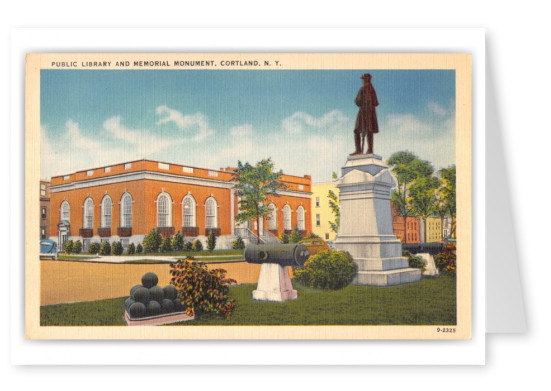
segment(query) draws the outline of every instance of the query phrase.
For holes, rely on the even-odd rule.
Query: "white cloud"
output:
[[[166,137],[147,130],[129,129],[121,123],[121,116],[114,116],[103,122],[103,127],[110,135],[113,139],[120,140],[125,143],[121,146],[125,149],[131,149],[141,151],[140,155],[146,156],[164,149],[170,145],[173,141]]]
[[[199,112],[192,115],[185,115],[178,110],[172,109],[165,105],[156,107],[156,115],[166,115],[157,121],[157,125],[172,122],[181,130],[188,131],[197,131],[191,139],[195,141],[201,141],[212,135],[215,132],[209,128],[207,119],[203,114]]]
[[[253,132],[253,128],[251,124],[242,124],[244,125],[239,125],[231,128],[230,131],[230,135],[233,137],[239,137],[252,136]]]
[[[282,120],[282,127],[285,132],[292,134],[302,133],[305,129],[320,130],[341,130],[347,126],[348,126],[349,119],[339,110],[334,110],[325,114],[321,117],[317,118],[309,114],[302,112],[296,112],[292,115]]]
[[[385,126],[384,127],[391,130],[396,133],[406,135],[413,132],[432,132],[432,127],[426,122],[422,121],[414,115],[410,114],[390,114],[386,116]],[[380,130],[383,131],[384,129]]]
[[[448,114],[448,110],[447,110],[437,103],[433,102],[429,102],[427,106],[430,111],[434,114],[441,117],[446,115]]]

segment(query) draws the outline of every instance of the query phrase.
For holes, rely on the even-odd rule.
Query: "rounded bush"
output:
[[[130,292],[130,296],[134,296],[133,295],[136,289],[141,288],[139,287],[143,287],[144,286],[137,284],[139,285],[135,285],[131,288]]]
[[[90,245],[89,249],[89,253],[92,254],[98,254],[100,250],[100,244],[97,242],[92,242]]]
[[[146,312],[146,307],[143,303],[139,302],[136,302],[129,306],[128,312],[131,318],[141,318],[145,316]]]
[[[158,278],[156,274],[151,272],[147,272],[142,278],[142,285],[147,288],[150,288],[157,285],[158,281]]]
[[[149,302],[150,298],[150,294],[148,289],[144,287],[140,287],[135,290],[132,296],[132,297],[135,301],[140,302],[146,304]]]
[[[340,251],[330,250],[323,251],[308,259],[305,264],[303,269],[299,269],[295,270],[295,278],[298,282],[307,287],[325,289],[341,289],[351,283],[357,272],[357,267],[351,256],[348,252]]]
[[[173,300],[177,298],[177,295],[178,293],[174,285],[168,285],[163,288],[164,293],[164,297],[168,299]]]
[[[132,297],[130,297],[125,300],[124,307],[125,310],[128,311],[130,306],[136,302]]]
[[[148,316],[152,316],[159,315],[161,312],[161,306],[158,301],[151,300],[146,306],[146,315]]]
[[[181,304],[181,300],[177,298],[173,300],[174,306],[174,311],[183,311],[185,309],[183,305]]]
[[[175,308],[173,301],[169,299],[163,299],[161,302],[161,312],[164,313],[170,313],[174,311],[174,306]]]
[[[193,251],[201,251],[203,250],[203,246],[201,241],[198,239],[196,239],[193,243],[192,247]]]
[[[149,289],[150,297],[150,299],[156,301],[160,303],[164,298],[164,291],[162,287],[158,286],[154,286]]]

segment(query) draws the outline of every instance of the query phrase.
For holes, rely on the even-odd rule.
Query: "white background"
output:
[[[510,158],[508,167],[515,225],[520,253],[520,271],[523,284],[528,323],[528,334],[514,336],[490,335],[487,339],[487,365],[483,367],[439,367],[243,368],[129,368],[106,367],[100,368],[14,367],[9,364],[9,323],[4,310],[2,345],[3,359],[2,371],[7,372],[3,382],[23,390],[32,387],[94,389],[102,387],[179,388],[198,386],[237,389],[251,385],[260,388],[286,385],[313,388],[384,387],[388,389],[462,389],[469,386],[511,389],[527,385],[527,379],[547,384],[549,336],[545,327],[549,319],[546,249],[540,244],[546,242],[549,211],[545,209],[546,183],[543,170],[543,159],[548,155],[549,129],[547,109],[550,76],[547,72],[550,29],[548,25],[548,13],[535,2],[527,1],[508,6],[501,3],[487,4],[477,1],[463,1],[452,5],[447,2],[397,1],[375,4],[342,2],[325,5],[321,2],[301,5],[296,1],[281,1],[274,3],[232,1],[214,5],[213,1],[203,7],[175,2],[129,3],[101,2],[20,2],[8,5],[1,14],[2,46],[2,118],[5,137],[9,135],[10,124],[9,113],[10,100],[9,37],[11,27],[244,27],[486,27],[487,61],[492,71],[506,157]],[[5,309],[8,303],[8,274],[4,273],[2,288]],[[3,168],[9,165],[8,142],[2,144]],[[220,354],[232,360],[232,351],[221,344]],[[6,240],[10,226],[4,222],[2,239]],[[8,194],[5,190],[2,204],[7,210],[9,203]],[[488,230],[500,222],[488,222]]]

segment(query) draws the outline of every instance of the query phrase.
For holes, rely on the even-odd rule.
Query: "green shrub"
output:
[[[136,247],[136,253],[140,254],[141,253],[143,252],[143,248],[142,244],[138,244]]]
[[[188,315],[195,315],[198,319],[204,314],[211,313],[223,315],[226,319],[230,316],[236,305],[235,300],[229,298],[229,285],[236,284],[235,280],[226,278],[226,271],[222,269],[208,269],[205,263],[195,261],[193,257],[188,257],[184,260],[180,260],[170,265],[171,283],[178,290],[178,299]]]
[[[172,238],[169,236],[168,236],[163,239],[161,244],[160,247],[160,251],[164,253],[171,252],[172,250]]]
[[[174,236],[172,240],[172,250],[175,251],[182,251],[184,246],[184,239],[181,233],[179,232],[177,232]]]
[[[454,242],[450,242],[444,247],[443,251],[438,254],[434,257],[435,265],[438,269],[441,274],[453,275],[454,277],[456,274],[456,246]]]
[[[193,242],[192,249],[194,251],[201,251],[203,250],[203,246],[201,241],[198,239],[197,239]]]
[[[130,254],[135,254],[136,250],[136,248],[134,244],[135,243],[130,243],[128,247],[127,248],[127,254],[132,255]]]
[[[189,242],[184,242],[183,249],[185,251],[192,251],[193,249],[193,244],[190,240]]]
[[[101,244],[99,252],[100,255],[104,255],[104,256],[112,254],[111,253],[111,246],[109,242],[106,241]]]
[[[298,227],[295,227],[295,228],[291,233],[289,237],[289,243],[297,243],[304,238]]]
[[[408,258],[409,267],[412,268],[416,268],[421,269],[423,273],[426,269],[426,262],[422,257],[416,256],[412,254],[408,251],[403,251],[403,256]]]
[[[73,251],[73,244],[74,246],[73,240],[67,240],[64,246],[64,251],[68,254],[72,253]]]
[[[207,238],[207,249],[212,252],[215,249],[216,245],[216,237],[213,230],[210,230],[209,234]]]
[[[236,250],[241,250],[245,248],[245,244],[241,236],[237,236],[236,241],[235,239],[232,243],[232,248]]]
[[[115,255],[122,255],[123,251],[123,249],[122,245],[120,241],[114,241],[112,247],[112,254]]]
[[[76,254],[80,254],[82,250],[82,242],[79,240],[77,240],[77,241],[73,243],[73,246],[72,251]]]
[[[100,250],[100,243],[96,242],[92,242],[90,245],[88,252],[91,254],[98,254]]]
[[[278,237],[281,243],[285,244],[289,243],[289,235],[284,232],[282,232]]]
[[[348,252],[340,251],[330,249],[321,252],[310,258],[305,263],[304,268],[295,270],[295,279],[301,284],[307,287],[325,289],[341,289],[351,283],[357,272],[357,267],[351,256]]]
[[[313,232],[311,232],[307,234],[304,238],[305,239],[320,239],[322,238]]]
[[[144,239],[143,246],[145,254],[146,253],[153,253],[158,252],[163,240],[161,235],[156,229],[152,229],[146,236]]]

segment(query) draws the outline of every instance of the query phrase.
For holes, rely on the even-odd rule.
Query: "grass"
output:
[[[218,258],[216,257],[212,258],[206,257],[195,257],[195,261],[202,261],[207,263],[214,262],[223,263],[239,261],[244,261],[242,256],[222,257]],[[168,261],[149,259],[146,258],[142,259],[135,259],[127,260],[120,263],[125,264],[160,264],[173,263],[177,260],[172,261]]]
[[[297,285],[298,299],[281,303],[252,302],[250,293],[256,288],[256,284],[249,284],[231,287],[230,291],[231,297],[237,300],[237,307],[229,319],[213,316],[179,324],[187,326],[202,325],[429,325],[456,325],[456,288],[455,277],[441,276],[437,278],[425,278],[421,282],[403,286],[382,288],[362,286],[349,286],[341,290],[327,291],[304,288]],[[90,326],[124,325],[122,308],[125,298],[45,306],[41,307],[40,318],[42,326],[67,325]]]
[[[97,258],[97,256],[95,255],[89,254],[91,255],[64,255],[58,254],[58,260],[77,260],[90,259]]]
[[[211,256],[216,257],[214,256],[229,255],[243,255],[243,250],[223,249],[225,250],[213,250],[212,252],[207,250],[197,251],[188,251],[170,252],[146,253],[134,254],[130,255],[124,254],[126,256],[154,256],[187,256],[200,257]]]

